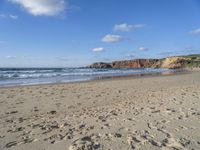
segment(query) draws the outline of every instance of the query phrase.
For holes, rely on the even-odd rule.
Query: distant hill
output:
[[[200,54],[191,54],[193,55],[182,56],[178,56],[168,57],[160,59],[138,59],[130,60],[116,61],[109,63],[101,62],[97,62],[90,65],[89,68],[167,68],[171,69],[186,68],[200,68]]]

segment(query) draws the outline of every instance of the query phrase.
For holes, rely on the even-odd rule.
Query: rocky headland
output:
[[[176,56],[159,59],[138,59],[130,60],[114,61],[109,63],[103,62],[97,62],[90,65],[89,68],[166,68],[171,69],[190,68],[200,68],[200,57],[199,53],[194,55],[180,56]]]

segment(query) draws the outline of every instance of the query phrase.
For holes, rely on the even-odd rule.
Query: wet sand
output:
[[[115,150],[128,149],[139,149],[152,150],[161,149],[165,150],[184,149],[200,149],[200,72],[191,72],[193,73],[168,76],[159,76],[135,78],[119,78],[78,83],[68,84],[34,85],[36,86],[20,86],[16,87],[0,88],[0,149],[25,150],[56,150],[54,149],[65,150],[98,149],[103,150],[111,149]]]

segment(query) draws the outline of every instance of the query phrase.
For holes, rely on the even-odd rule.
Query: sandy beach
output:
[[[166,150],[200,150],[200,72],[191,72],[193,73],[165,76],[158,76],[134,78],[121,78],[105,80],[101,80],[79,83],[24,86],[0,88],[0,149],[3,150],[61,150],[90,150],[94,149],[107,150],[126,150],[130,149],[153,150],[161,149]]]

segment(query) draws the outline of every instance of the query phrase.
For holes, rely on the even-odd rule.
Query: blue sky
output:
[[[61,67],[84,66],[97,61],[108,61],[125,59],[144,58],[158,58],[173,55],[178,55],[194,53],[200,53],[200,0],[0,0],[0,67]]]

